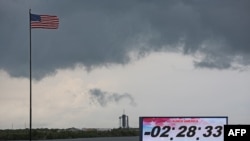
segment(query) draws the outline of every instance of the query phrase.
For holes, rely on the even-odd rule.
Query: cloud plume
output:
[[[121,94],[115,93],[111,93],[103,91],[97,88],[93,88],[95,89],[91,89],[90,88],[89,93],[91,97],[92,102],[96,102],[102,106],[104,107],[108,105],[110,103],[118,103],[123,100],[125,99],[129,100],[129,104],[132,106],[136,106],[136,104],[133,97],[129,94],[127,93]]]

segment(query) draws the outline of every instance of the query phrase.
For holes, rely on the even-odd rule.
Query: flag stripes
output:
[[[57,16],[47,15],[43,15],[31,14],[30,17],[30,24],[31,28],[37,28],[52,29],[57,29],[59,25],[59,18]]]

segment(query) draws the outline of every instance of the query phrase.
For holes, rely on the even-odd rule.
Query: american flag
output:
[[[30,27],[33,28],[37,28],[52,29],[57,29],[59,25],[59,18],[57,16],[49,15],[44,15],[30,14]]]

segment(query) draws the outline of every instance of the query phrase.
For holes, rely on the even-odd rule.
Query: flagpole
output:
[[[59,18],[56,16],[44,15],[46,20],[45,20],[47,24],[43,24],[43,17],[42,19],[40,15],[33,15],[31,13],[31,9],[29,9],[29,37],[30,43],[29,41],[30,47],[30,64],[29,69],[30,67],[30,122],[29,135],[30,141],[32,140],[32,54],[31,31],[32,28],[36,28],[53,29],[57,29],[58,27],[59,22]],[[31,24],[32,24],[32,21],[36,21],[36,23],[33,27]],[[33,16],[35,16],[34,20],[33,18],[32,15]]]
[[[30,24],[31,20],[31,9],[29,9],[29,34],[30,38],[29,36],[30,40],[30,67],[29,65],[30,69],[30,123],[29,136],[29,140],[31,141],[32,139],[32,57],[31,53],[32,55],[31,44],[31,22]]]

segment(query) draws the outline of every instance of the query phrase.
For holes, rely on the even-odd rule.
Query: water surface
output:
[[[87,138],[71,139],[61,139],[45,140],[33,140],[36,141],[139,141],[139,137],[138,136],[135,136],[131,137],[101,137],[91,138]],[[29,141],[27,140],[18,140],[21,141]]]

